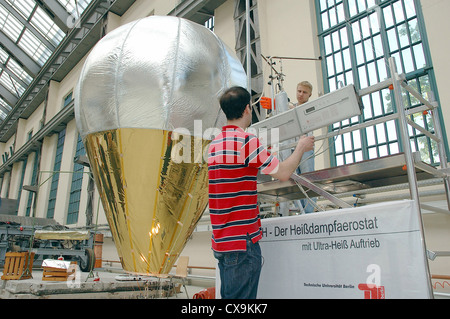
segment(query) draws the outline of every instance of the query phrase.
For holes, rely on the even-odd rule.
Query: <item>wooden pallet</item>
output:
[[[75,267],[71,267],[68,269],[57,268],[51,267],[43,267],[43,273],[42,280],[45,281],[67,281],[68,277],[76,272]],[[71,262],[71,265],[76,264],[76,262]]]
[[[7,252],[5,255],[5,265],[3,271],[3,276],[0,278],[3,280],[19,280],[28,279],[32,278],[32,269],[34,258],[35,253],[33,251],[30,255],[28,252]]]

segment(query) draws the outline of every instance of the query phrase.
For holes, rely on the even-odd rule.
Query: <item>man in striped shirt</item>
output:
[[[258,241],[262,238],[261,225],[257,200],[257,175],[259,171],[282,181],[287,181],[300,163],[303,153],[313,149],[314,145],[314,137],[302,137],[292,155],[282,162],[268,152],[256,136],[245,132],[252,122],[252,110],[250,106],[251,97],[248,91],[240,87],[233,87],[225,92],[219,102],[228,120],[226,125],[210,145],[208,155],[209,179],[209,206],[211,222],[213,230],[212,247],[216,259],[218,258],[221,283],[221,297],[225,299],[255,299],[257,291],[262,262],[261,252]]]

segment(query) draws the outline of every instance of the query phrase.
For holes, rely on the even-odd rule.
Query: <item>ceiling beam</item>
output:
[[[17,96],[13,94],[7,89],[2,85],[0,85],[0,95],[4,101],[10,105],[15,105],[17,102],[19,98]]]
[[[214,10],[223,4],[227,0],[185,0],[175,7],[168,15],[187,19],[195,22],[201,24],[205,22],[214,15]]]
[[[182,2],[176,7],[176,8],[169,13],[169,15],[177,16],[177,17],[189,19],[201,9],[203,8],[206,2],[206,0],[186,0]]]
[[[0,69],[4,72],[5,72],[13,79],[20,84],[23,88],[27,88],[29,84],[26,83],[9,69],[6,65],[0,62]],[[11,57],[7,60],[8,61],[10,61],[8,60],[12,58]]]
[[[36,0],[36,3],[47,12],[55,23],[63,32],[67,34],[70,29],[69,25],[73,22],[74,17],[70,14],[69,14],[64,6],[56,0]]]
[[[22,49],[0,30],[0,42],[4,50],[14,57],[16,61],[20,62],[21,65],[26,72],[34,78],[39,72],[41,68],[34,60],[25,53]]]

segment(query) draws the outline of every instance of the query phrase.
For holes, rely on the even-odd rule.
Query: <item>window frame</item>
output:
[[[62,161],[64,146],[66,134],[66,127],[60,132],[58,134],[57,141],[57,145],[55,154],[55,158],[54,162],[49,194],[48,204],[46,218],[54,218],[55,206],[57,198],[58,189],[59,181],[60,169]]]
[[[339,77],[344,80],[343,85],[354,84],[357,90],[366,88],[391,77],[387,61],[389,57],[394,56],[407,48],[412,52],[415,46],[421,45],[426,65],[418,70],[414,63],[414,71],[405,74],[407,81],[416,81],[422,77],[427,76],[430,89],[434,94],[434,100],[439,103],[439,98],[423,16],[419,0],[315,0],[319,43],[322,58],[324,93],[329,93],[338,88],[338,81]],[[400,153],[404,151],[400,136],[400,128],[396,119],[395,128],[396,140],[391,140],[388,134],[388,123],[383,123],[386,139],[380,143],[375,139],[375,147],[367,134],[371,128],[359,129],[345,135],[340,134],[334,139],[330,139],[330,163],[332,167],[359,162],[371,159]],[[362,123],[397,112],[394,95],[387,88],[363,97],[366,101],[368,98],[370,103],[364,103],[365,109],[363,115],[329,126],[329,132]],[[406,30],[406,35],[409,41],[404,47],[398,46],[397,50],[390,49],[387,31],[394,30],[398,32],[398,26],[403,24],[409,27],[410,21],[415,21],[420,41],[412,41],[412,34],[410,29]],[[379,63],[386,63],[386,79],[379,76],[379,68],[375,67],[377,71],[377,80],[374,84],[367,78],[367,86],[361,85],[360,73],[357,68],[366,67],[370,63]],[[437,148],[430,139],[410,128],[411,140],[414,152],[419,150],[418,144],[427,144],[428,159],[432,165],[437,165],[435,153]],[[401,2],[405,20],[398,21],[394,20],[394,25],[386,26],[385,12],[391,11],[393,17],[393,6]],[[384,111],[377,115],[372,111],[373,117],[366,119],[367,105],[372,108],[376,93],[380,95]],[[366,31],[371,35],[355,40],[353,26],[358,24],[359,29],[364,18],[369,22],[370,29]],[[373,57],[367,58],[363,43],[370,40],[373,50],[376,36],[383,50],[379,56],[375,50]],[[350,12],[350,3],[364,4],[364,9],[360,12]],[[414,4],[415,15],[408,15],[404,2]],[[357,53],[359,43],[363,49],[363,62],[359,64]],[[340,71],[336,72],[336,64],[334,59],[338,56],[337,52],[341,52]],[[404,96],[410,108],[420,106],[411,104],[411,97],[405,90]],[[402,59],[396,59],[400,74],[405,68]],[[344,53],[345,49],[349,51],[351,68],[346,63]],[[334,50],[333,43],[339,32],[339,49]],[[443,129],[445,147],[448,155],[449,150],[444,126]],[[327,20],[328,29],[324,29],[322,19],[325,15]],[[444,123],[440,107],[438,108],[441,123]],[[324,12],[331,12],[336,14],[332,21],[329,14]],[[356,144],[353,134],[359,135],[359,140]],[[372,15],[376,17],[376,21],[372,23],[370,19]],[[351,75],[351,81],[347,81],[346,73]],[[419,119],[419,122],[427,123],[428,119]],[[327,8],[322,11],[321,4],[326,4]],[[417,62],[417,58],[412,54],[413,63]],[[426,143],[417,143],[421,139],[426,139]],[[346,36],[347,43],[342,43],[342,38]],[[394,135],[394,130],[390,127],[389,133]],[[329,85],[334,78],[335,86]],[[373,148],[374,146],[377,154],[375,158]],[[374,4],[368,9],[368,3]],[[389,99],[389,105],[383,99]],[[329,72],[330,65],[334,69]],[[383,152],[379,153],[382,146]],[[329,63],[332,57],[333,63]],[[390,110],[386,112],[388,105]]]
[[[74,224],[78,222],[79,213],[79,209],[81,197],[82,187],[84,175],[84,165],[74,162],[73,172],[72,175],[71,188],[69,196],[69,201],[67,213],[66,223],[67,225]],[[87,154],[86,153],[83,142],[81,136],[78,134],[75,157]]]

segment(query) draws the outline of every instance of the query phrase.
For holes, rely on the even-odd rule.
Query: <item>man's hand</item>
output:
[[[278,169],[273,172],[271,176],[282,181],[286,181],[290,179],[290,177],[294,172],[300,163],[302,157],[305,152],[313,150],[314,148],[315,139],[314,136],[302,136],[299,141],[296,148],[290,157],[287,158],[284,162],[280,162]]]
[[[303,150],[303,152],[307,152],[313,150],[314,148],[315,141],[315,137],[313,136],[302,136],[299,141],[297,147],[301,147]]]

